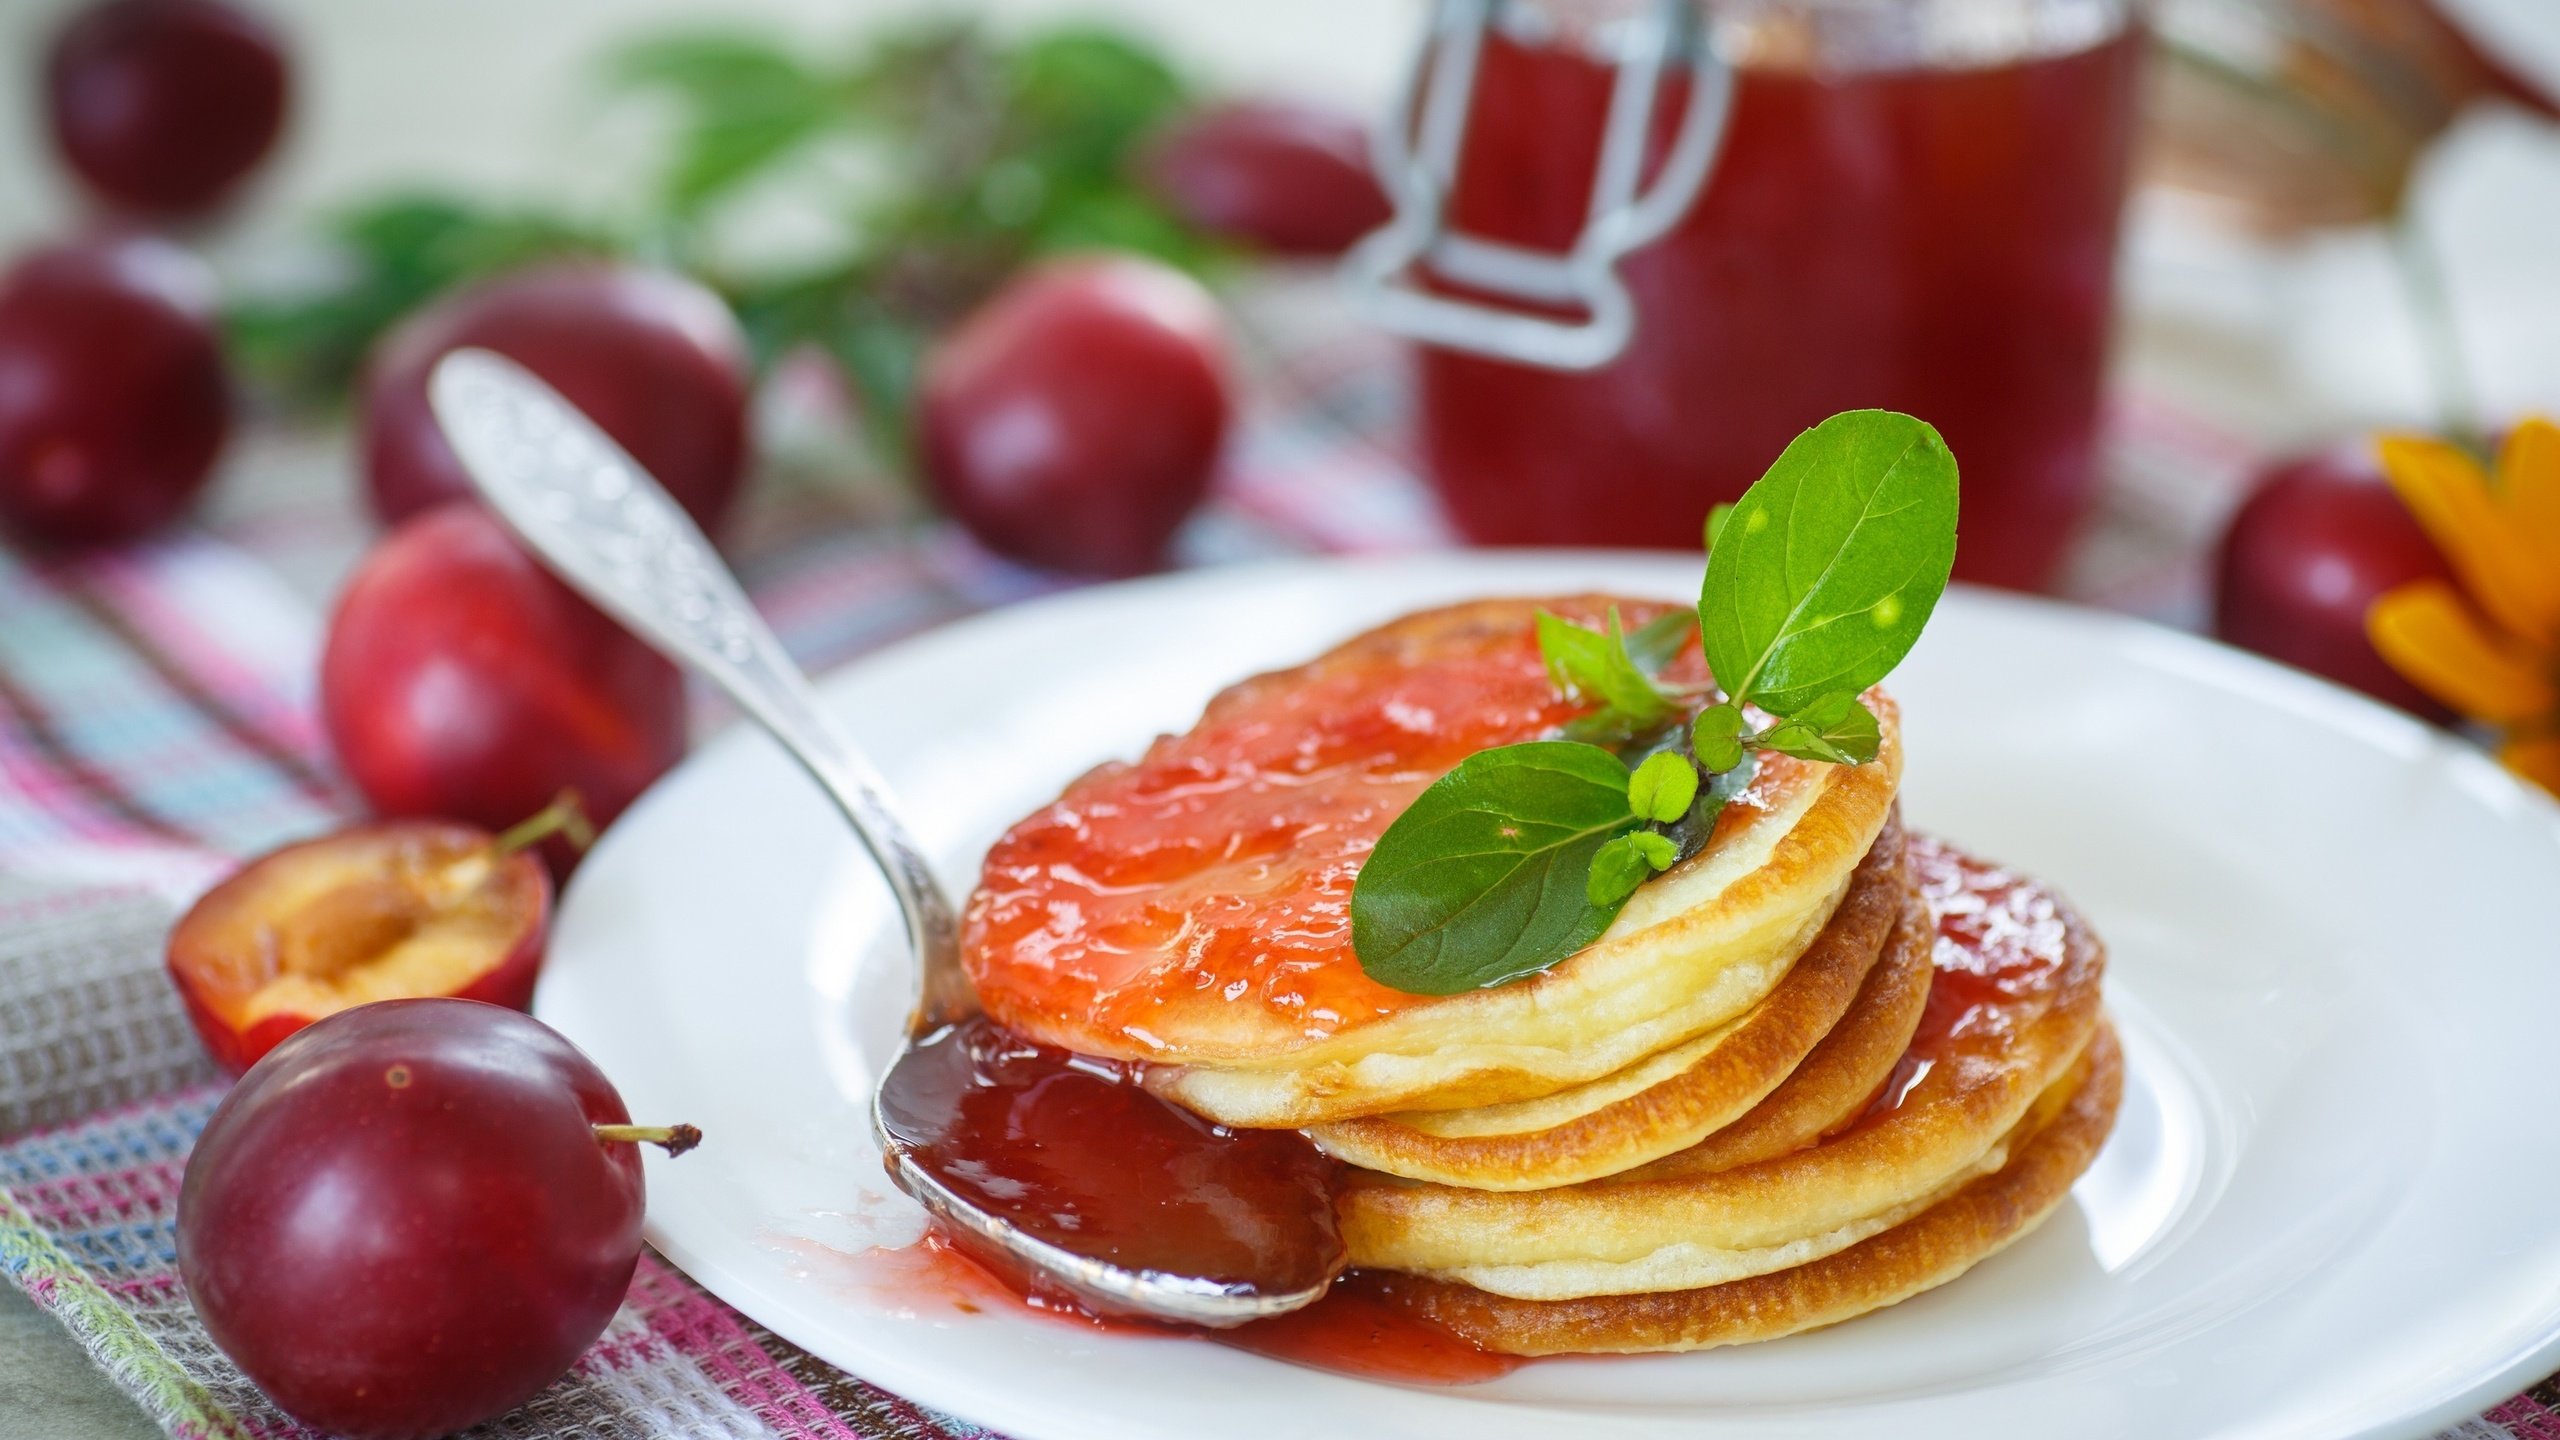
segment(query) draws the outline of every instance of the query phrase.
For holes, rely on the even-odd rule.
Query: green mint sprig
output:
[[[1610,750],[1559,739],[1500,747],[1473,754],[1422,794],[1395,822],[1367,861],[1353,897],[1355,948],[1370,976],[1413,994],[1447,994],[1497,985],[1538,972],[1596,939],[1615,914],[1584,900],[1595,854],[1641,824],[1629,803],[1629,771]]]
[[[1445,994],[1505,984],[1545,970],[1598,938],[1641,884],[1703,845],[1718,813],[1748,779],[1756,751],[1833,764],[1866,764],[1880,751],[1879,723],[1860,698],[1911,650],[1949,579],[1957,536],[1958,476],[1954,459],[1934,428],[1905,414],[1868,410],[1837,415],[1799,436],[1740,501],[1708,517],[1708,566],[1695,616],[1674,613],[1627,633],[1614,608],[1597,631],[1541,612],[1537,632],[1551,678],[1565,694],[1592,707],[1555,738],[1478,752],[1433,784],[1381,836],[1356,882],[1351,905],[1354,949],[1369,977],[1406,993]],[[1663,683],[1660,672],[1688,641],[1693,625],[1722,693],[1677,726],[1703,694]],[[1631,764],[1608,746],[1643,750]],[[1771,718],[1754,729],[1751,710]]]
[[[1541,610],[1537,617],[1538,638],[1551,679],[1569,697],[1596,707],[1564,727],[1563,738],[1601,745],[1620,745],[1667,723],[1682,711],[1678,697],[1665,692],[1654,679],[1695,633],[1695,616],[1677,612],[1662,616],[1628,635],[1614,605],[1607,613],[1605,629],[1595,631]]]

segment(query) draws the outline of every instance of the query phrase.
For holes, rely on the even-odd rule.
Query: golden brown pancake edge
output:
[[[1631,1175],[1547,1190],[1500,1192],[1407,1181],[1354,1171],[1339,1192],[1337,1207],[1355,1265],[1419,1273],[1546,1264],[1624,1264],[1680,1243],[1717,1251],[1761,1249],[1827,1233],[1927,1197],[1966,1175],[2076,1060],[2099,1024],[2105,951],[2092,930],[2050,889],[2018,876],[2018,887],[2046,906],[2059,925],[2055,962],[2030,991],[2000,994],[2001,1021],[1955,1038],[1951,1057],[1922,1076],[1899,1106],[1817,1145],[1730,1169],[1694,1170],[1683,1151]],[[1962,853],[1922,835],[1911,851],[1964,861]]]
[[[1899,1225],[1809,1264],[1700,1289],[1555,1301],[1517,1300],[1452,1282],[1397,1276],[1388,1293],[1428,1318],[1490,1351],[1522,1355],[1683,1351],[1757,1342],[1840,1323],[1945,1284],[2029,1232],[2063,1201],[2111,1131],[2123,1088],[2121,1053],[2111,1028],[2102,1027],[2069,1077],[2053,1088],[2055,1113],[2002,1166]]]

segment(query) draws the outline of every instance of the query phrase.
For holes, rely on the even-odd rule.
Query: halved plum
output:
[[[564,814],[565,802],[502,836],[459,822],[414,819],[370,822],[286,846],[253,861],[201,897],[171,932],[166,962],[191,1022],[214,1060],[235,1074],[244,1071],[287,1036],[322,1017],[366,1003],[397,998],[457,997],[528,1009],[544,950],[554,891],[549,872],[530,846],[562,827],[584,828]]]

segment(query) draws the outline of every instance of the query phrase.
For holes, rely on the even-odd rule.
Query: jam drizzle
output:
[[[1824,1133],[1825,1140],[1877,1121],[1901,1107],[1939,1065],[1950,1062],[1967,1040],[2018,1022],[2016,1006],[2045,987],[2068,955],[2069,940],[2055,896],[2015,872],[1964,854],[1927,835],[1913,834],[1906,843],[1906,866],[1926,901],[1934,926],[1931,982],[1922,1016],[1905,1051],[1861,1111]]]
[[[1415,1385],[1446,1386],[1478,1383],[1506,1375],[1529,1363],[1529,1358],[1488,1352],[1396,1299],[1400,1279],[1392,1273],[1354,1270],[1340,1277],[1321,1300],[1304,1309],[1206,1336],[1222,1344],[1262,1356],[1355,1377]]]
[[[1202,1339],[1261,1356],[1347,1376],[1417,1386],[1456,1386],[1492,1380],[1529,1364],[1531,1358],[1487,1352],[1403,1304],[1396,1296],[1402,1279],[1390,1273],[1354,1270],[1340,1276],[1322,1299],[1298,1311],[1220,1331],[1098,1314],[1052,1292],[1027,1292],[1020,1277],[1007,1278],[960,1245],[951,1233],[937,1226],[900,1252],[897,1279],[902,1293],[922,1288],[944,1295],[959,1313],[980,1314],[1000,1305],[1031,1319],[1109,1334]]]

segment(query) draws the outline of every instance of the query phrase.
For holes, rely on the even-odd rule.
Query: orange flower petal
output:
[[[2560,688],[2534,655],[2482,624],[2453,588],[2438,579],[2407,583],[2381,596],[2367,613],[2367,632],[2377,651],[2397,670],[2441,701],[2475,718],[2494,723],[2514,723],[2547,715],[2560,707]]]
[[[2560,797],[2560,736],[2540,736],[2528,739],[2512,739],[2500,747],[2499,759],[2510,770]]]
[[[2521,421],[2509,434],[2498,460],[2498,485],[2501,502],[2520,528],[2524,543],[2539,555],[2546,570],[2560,570],[2560,426],[2538,416]]]
[[[2385,437],[2380,446],[2382,464],[2396,489],[2462,578],[2466,588],[2492,619],[2520,637],[2539,643],[2560,643],[2560,562],[2537,555],[2490,492],[2486,475],[2469,455],[2448,443],[2421,437]]]

